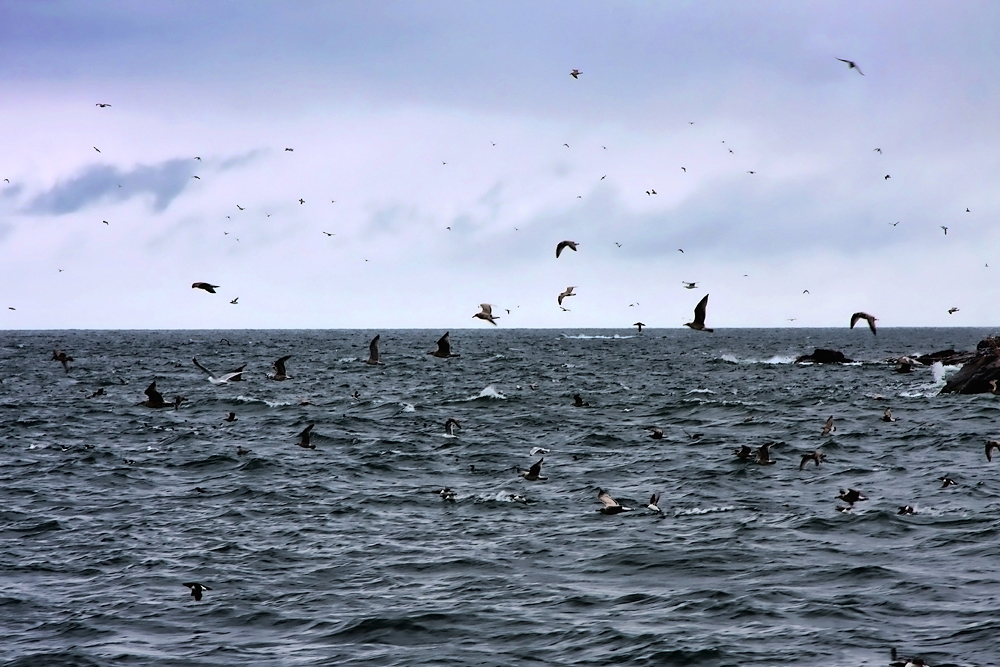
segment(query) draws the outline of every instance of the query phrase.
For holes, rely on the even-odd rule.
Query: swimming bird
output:
[[[579,394],[574,394],[573,398],[574,400],[574,407],[589,407],[590,404],[582,399],[582,396]]]
[[[237,450],[237,455],[239,456],[243,456],[252,452],[252,450],[245,448],[240,445],[238,445]]]
[[[823,427],[821,432],[821,436],[825,436],[836,431],[836,427],[834,424],[834,420],[832,414],[825,423]]]
[[[229,412],[225,418],[224,421],[232,423],[233,422],[237,421],[237,417],[235,412]]]
[[[988,461],[992,461],[992,451],[995,449],[1000,452],[1000,440],[987,440],[985,446],[985,450],[986,456]]]
[[[492,305],[483,303],[485,304],[480,304],[481,311],[472,316],[475,318],[481,319],[489,322],[495,326],[497,326],[496,320],[500,316],[492,316]]]
[[[770,458],[769,450],[771,445],[767,443],[760,445],[757,451],[757,456],[756,463],[763,465],[768,465],[775,464],[776,460]]]
[[[752,448],[746,445],[742,445],[739,449],[734,450],[734,454],[741,460],[745,462],[748,461],[750,456],[752,452]]]
[[[841,489],[838,498],[852,505],[857,502],[867,500],[867,497],[860,492],[854,489],[849,489],[845,490]]]
[[[518,469],[518,474],[527,481],[547,480],[549,478],[540,476],[541,468],[544,458],[544,457],[535,463],[527,470]]]
[[[952,307],[947,311],[949,315],[956,313],[954,312],[959,312],[960,309],[956,307]]]
[[[288,379],[285,364],[291,355],[286,355],[273,362],[272,367],[274,372],[273,375],[269,376],[271,380],[282,381]]]
[[[146,389],[144,393],[148,398],[144,401],[140,404],[151,408],[162,408],[169,407],[173,404],[166,402],[156,388],[156,383],[154,380]]]
[[[563,299],[572,296],[577,296],[573,292],[576,286],[568,286],[563,292],[558,295],[557,300],[559,306],[562,306]]]
[[[230,301],[230,304],[234,305],[238,305],[238,298],[240,297],[237,297]]]
[[[911,515],[915,513],[915,509],[911,505],[906,505],[899,508],[897,512],[898,515]]]
[[[462,429],[460,422],[456,419],[450,418],[444,423],[445,431],[446,435],[455,436],[455,429]]]
[[[898,420],[893,417],[890,408],[886,408],[881,419],[884,422],[894,422]]]
[[[51,360],[59,361],[63,367],[65,372],[68,373],[69,369],[68,363],[75,360],[64,352],[59,350],[53,350],[53,355]]]
[[[102,386],[102,388],[99,388],[91,394],[85,397],[89,399],[105,395],[105,390]]]
[[[203,585],[199,583],[194,582],[192,583],[184,583],[183,585],[187,587],[191,590],[191,596],[197,601],[201,601],[203,591],[212,590],[210,587]]]
[[[650,501],[644,506],[654,512],[662,512],[662,510],[658,507],[658,503],[660,498],[660,494],[654,494],[650,496]]]
[[[651,432],[652,433],[648,436],[653,439],[663,439],[663,430],[657,427],[650,428]]]
[[[215,288],[220,286],[210,284],[206,282],[196,282],[192,284],[192,289],[202,289],[210,293],[215,294]]]
[[[215,377],[213,373],[199,363],[196,358],[193,358],[194,365],[204,372],[208,374],[208,381],[214,385],[225,384],[231,382],[242,381],[242,373],[246,363],[233,371],[225,374],[219,377]]]
[[[847,64],[849,69],[856,69],[859,74],[863,75],[863,73],[854,61],[839,58],[835,58],[838,60]]]
[[[709,295],[706,294],[704,298],[698,303],[694,310],[694,320],[691,322],[683,324],[695,330],[711,333],[715,330],[705,327],[705,322],[706,312]]]
[[[459,357],[460,355],[451,353],[450,339],[449,332],[446,332],[437,342],[437,349],[427,352],[427,354],[440,358],[446,358]]]
[[[817,467],[826,459],[826,455],[818,450],[817,450],[809,454],[802,455],[800,466],[799,470],[802,470],[810,460],[814,462]]]
[[[448,487],[441,488],[437,493],[442,499],[447,501],[454,502],[457,496],[457,494]]]
[[[685,287],[685,289],[695,289],[697,288],[697,284],[696,282],[692,282],[682,281]]]
[[[570,74],[574,79],[578,79],[579,75],[583,73],[577,69],[573,69],[570,73]]]
[[[641,322],[637,322],[633,324],[633,326],[637,326],[639,334],[640,332],[641,334],[643,326],[647,326],[643,323]]]
[[[317,447],[310,442],[311,438],[311,432],[314,427],[314,424],[309,424],[299,435],[299,442],[296,443],[299,447],[311,449],[315,449]]]
[[[598,501],[602,503],[605,506],[598,510],[601,514],[612,515],[627,511],[631,511],[633,509],[631,508],[623,506],[608,494],[605,490],[598,488]]]
[[[953,485],[958,485],[952,478],[946,476],[937,479],[942,482],[942,486],[939,488],[943,489]]]
[[[369,357],[366,361],[367,364],[372,365],[384,365],[384,363],[380,361],[380,349],[379,351],[380,333],[372,339],[369,346]]]
[[[851,315],[850,328],[853,329],[856,323],[862,319],[866,320],[873,335],[877,335],[875,322],[878,319],[867,313],[859,311]]]
[[[556,257],[558,258],[563,250],[567,247],[575,252],[577,251],[578,243],[573,241],[565,240],[558,243],[556,249]]]

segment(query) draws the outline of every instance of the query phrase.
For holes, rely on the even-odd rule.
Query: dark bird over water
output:
[[[148,398],[140,404],[152,408],[162,408],[169,407],[173,404],[165,402],[162,395],[156,390],[156,382],[154,381],[145,389],[144,393]]]
[[[890,408],[886,408],[880,421],[887,422],[894,422],[898,420],[893,417]]]
[[[694,320],[684,325],[695,330],[711,333],[715,330],[705,327],[706,312],[709,295],[706,294],[700,302],[696,306],[694,310]]]
[[[643,323],[641,322],[637,322],[632,325],[635,326],[638,328],[638,332],[641,333],[644,326],[647,326]]]
[[[649,436],[650,438],[655,439],[663,439],[663,430],[657,427],[653,427]]]
[[[281,381],[288,379],[285,364],[291,355],[286,355],[273,362],[272,367],[274,372],[273,375],[269,376],[272,380]]]
[[[897,512],[898,515],[911,515],[915,513],[915,507],[908,505],[906,505],[899,508]],[[903,663],[912,665],[914,663]]]
[[[771,465],[776,463],[776,461],[770,458],[770,444],[765,443],[760,446],[757,451],[757,456],[756,463],[763,465]]]
[[[734,454],[741,460],[745,462],[748,461],[750,456],[752,452],[752,448],[746,445],[742,445],[739,449],[734,450]]]
[[[446,435],[455,436],[455,429],[462,429],[460,422],[456,419],[450,418],[446,420],[444,426]]]
[[[234,422],[238,419],[235,412],[229,412],[225,418],[224,421],[229,422]]]
[[[821,432],[821,436],[827,435],[836,431],[836,427],[834,424],[834,420],[832,414],[825,423],[823,427]]]
[[[589,407],[589,403],[583,400],[582,396],[579,394],[574,394],[573,398],[574,400],[574,407]]]
[[[473,315],[472,317],[487,321],[497,327],[496,319],[500,316],[492,316],[492,305],[483,303],[485,304],[480,304],[481,311]]]
[[[847,64],[849,69],[856,69],[860,75],[864,75],[863,73],[854,61],[839,58],[835,58],[842,62]]]
[[[299,441],[297,444],[299,447],[311,449],[316,449],[315,445],[310,442],[311,436],[311,432],[315,424],[309,424],[299,435]]]
[[[601,509],[596,510],[603,514],[612,515],[632,510],[632,508],[623,506],[608,494],[605,490],[598,488],[598,501],[604,505]]]
[[[857,502],[867,500],[867,497],[860,492],[854,489],[849,489],[845,490],[841,489],[838,498],[852,505]]]
[[[215,288],[220,286],[210,284],[206,282],[196,282],[192,284],[192,289],[201,289],[213,294],[215,294]]]
[[[850,328],[853,329],[857,322],[862,319],[866,320],[873,335],[877,335],[876,326],[875,322],[878,319],[867,313],[859,311],[851,315]]]
[[[68,373],[69,369],[68,363],[75,360],[64,352],[59,350],[53,350],[53,355],[51,360],[59,361],[63,367],[65,372]]]
[[[450,332],[446,332],[437,342],[437,349],[427,352],[427,354],[440,358],[446,358],[459,357],[460,355],[451,353],[450,338]]]
[[[563,250],[567,247],[575,252],[577,251],[578,243],[573,241],[565,240],[558,243],[556,249],[556,256],[558,259]]]
[[[519,475],[528,481],[546,480],[549,478],[540,476],[541,468],[544,458],[544,457],[532,465],[527,471],[518,469]]]
[[[947,488],[953,485],[957,485],[957,483],[952,479],[948,477],[942,477],[937,480],[942,482],[941,489]]]
[[[654,512],[659,512],[663,511],[658,507],[658,505],[660,498],[660,494],[652,494],[649,502],[644,506]]]
[[[210,587],[203,585],[199,583],[184,583],[183,585],[187,587],[191,590],[191,596],[197,601],[201,601],[203,591],[212,590]]]
[[[1000,440],[988,440],[985,445],[985,450],[986,456],[988,461],[992,461],[992,451],[995,450],[1000,451]]]
[[[802,455],[800,466],[800,470],[804,469],[809,461],[813,461],[817,467],[826,459],[826,455],[818,450],[817,450],[809,454]]]
[[[369,345],[369,357],[366,361],[367,364],[372,365],[384,365],[384,363],[380,361],[380,349],[379,351],[380,333],[372,339]]]

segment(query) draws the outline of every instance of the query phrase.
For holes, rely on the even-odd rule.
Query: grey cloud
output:
[[[262,149],[254,149],[244,154],[231,157],[222,161],[219,166],[219,171],[225,171],[241,167],[251,163],[260,157],[264,156],[269,151]]]
[[[139,165],[127,172],[109,165],[94,165],[83,169],[75,177],[59,182],[49,190],[34,197],[26,208],[28,213],[59,215],[74,212],[103,198],[121,201],[148,194],[153,196],[153,209],[162,212],[188,186],[196,166],[192,160],[176,158],[153,165]]]
[[[15,198],[22,192],[23,188],[22,184],[17,184],[4,188],[0,194],[3,198]]]

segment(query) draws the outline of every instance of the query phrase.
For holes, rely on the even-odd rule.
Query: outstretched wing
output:
[[[369,362],[374,363],[378,363],[380,359],[379,344],[380,338],[380,334],[374,337],[371,341],[369,347],[370,355]]]
[[[709,295],[706,295],[696,306],[694,310],[694,323],[704,325],[706,317],[707,306]]]
[[[599,489],[598,499],[606,508],[617,507],[621,505],[614,499],[605,491],[603,489]]]
[[[544,457],[534,464],[529,468],[529,475],[536,476],[540,475],[541,468]]]
[[[437,342],[438,349],[438,353],[445,356],[450,355],[450,332],[446,332]]]
[[[286,373],[285,362],[289,359],[291,355],[287,355],[280,358],[273,363],[273,369],[277,375],[285,375]]]
[[[156,387],[156,383],[154,380],[147,388],[144,392],[148,398],[151,403],[163,403],[163,398],[161,394],[157,391]]]

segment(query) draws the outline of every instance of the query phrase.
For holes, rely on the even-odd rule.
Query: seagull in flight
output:
[[[564,297],[565,298],[577,295],[573,293],[575,286],[568,286],[566,290],[559,294],[557,298],[558,304],[561,308]]]
[[[864,76],[863,72],[860,69],[855,62],[847,59],[835,58],[842,62],[847,64],[849,69],[857,69],[858,73]]]
[[[942,225],[941,228],[944,232],[944,235],[948,235],[947,234],[948,227]]]
[[[694,320],[683,325],[699,331],[703,331],[711,334],[714,330],[705,326],[705,322],[708,299],[709,295],[706,295],[696,306],[694,310]]]
[[[859,320],[863,319],[867,321],[870,329],[874,335],[877,335],[875,322],[878,319],[867,313],[858,311],[851,316],[850,328],[853,329],[855,325]]]
[[[960,309],[956,307],[952,307],[947,311],[949,315],[956,313],[954,312],[959,312]]]
[[[579,75],[583,73],[581,71],[577,69],[573,69],[570,73],[570,74],[574,79],[578,79]]]
[[[196,282],[192,284],[192,289],[202,289],[210,293],[215,294],[215,288],[220,286],[210,284],[206,282]]]
[[[240,297],[237,297],[230,301],[230,304],[237,305],[238,305],[238,298]]]
[[[330,233],[323,231],[322,233],[328,236],[329,237],[331,237],[336,234]]]
[[[287,148],[287,146],[284,150],[287,152],[292,152],[295,150],[292,148]]]
[[[492,316],[492,308],[491,304],[484,304],[486,303],[480,305],[481,311],[472,316],[475,318],[481,319],[489,322],[495,326],[497,326],[495,319],[498,319],[498,316]]]
[[[685,289],[695,289],[697,288],[697,284],[696,282],[692,282],[682,281],[685,287]]]
[[[96,146],[94,147],[93,147],[95,151],[99,152],[97,153],[101,153],[101,152]]]
[[[567,247],[575,252],[577,252],[578,243],[574,241],[564,240],[557,244],[556,251],[556,257],[558,258],[563,250]]]
[[[303,204],[304,204],[304,199],[300,198],[299,201],[300,205]]]
[[[882,149],[880,148],[876,148],[875,147],[874,152],[879,152],[877,153],[882,154]]]
[[[96,106],[101,107],[99,108],[111,107],[112,105],[108,103],[96,103]]]

